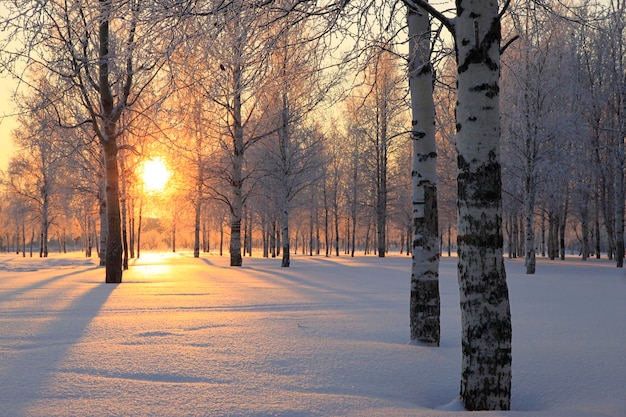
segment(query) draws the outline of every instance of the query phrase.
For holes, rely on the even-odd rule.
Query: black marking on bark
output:
[[[464,7],[462,5],[463,0],[456,0],[455,5],[456,5],[457,13],[457,19],[462,16],[462,15],[464,11]]]
[[[499,87],[497,82],[493,83],[484,83],[470,88],[469,91],[475,92],[479,92],[484,91],[486,97],[491,98],[497,97],[499,93]]]
[[[500,31],[500,22],[498,18],[493,19],[490,27],[482,41],[471,49],[468,52],[463,63],[457,67],[459,74],[465,72],[471,64],[484,64],[492,71],[496,71],[499,67],[497,62],[490,58],[489,51],[494,44],[498,47],[498,56],[499,54],[499,44],[501,36]]]
[[[413,140],[418,140],[423,138],[426,136],[426,132],[422,130],[413,130],[411,135]]]
[[[418,160],[421,162],[428,161],[426,160],[438,158],[437,157],[437,153],[433,151],[427,154],[423,154],[419,155]]]
[[[499,204],[501,200],[501,167],[495,156],[495,152],[489,152],[488,161],[475,169],[471,169],[472,162],[466,161],[462,155],[457,156],[458,178],[458,197],[460,201],[467,202],[471,202],[477,206],[482,206],[486,207],[495,204]]]
[[[477,119],[478,118],[474,116],[470,116],[469,118],[468,116],[468,121],[476,121]]]
[[[426,75],[432,73],[433,67],[432,69],[432,65],[430,62],[422,66],[418,74],[419,76]]]
[[[462,124],[460,123],[456,123],[456,129],[457,133],[461,131],[462,128]]]

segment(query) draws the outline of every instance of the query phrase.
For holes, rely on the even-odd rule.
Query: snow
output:
[[[227,267],[228,257],[206,256],[196,260],[189,254],[142,253],[140,260],[132,261],[121,285],[104,284],[104,269],[77,254],[42,259],[0,254],[0,416],[456,416],[528,416],[539,417],[626,416],[626,274],[607,260],[539,261],[536,276],[525,276],[522,261],[506,260],[513,321],[513,412],[464,412],[458,398],[460,366],[460,320],[455,258],[441,259],[442,347],[436,348],[408,343],[408,312],[410,259],[405,256],[340,258],[294,256],[291,269],[281,268],[278,259],[245,258],[243,268]]]

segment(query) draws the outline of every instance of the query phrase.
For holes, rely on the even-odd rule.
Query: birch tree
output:
[[[438,346],[440,341],[440,305],[438,275],[439,264],[436,171],[435,109],[433,95],[433,67],[430,59],[431,49],[431,40],[430,17],[423,9],[408,4],[407,17],[409,40],[409,66],[408,71],[412,116],[412,126],[411,137],[413,145],[412,190],[413,212],[413,228],[410,306],[410,339]]]
[[[500,152],[499,87],[500,57],[501,51],[500,12],[496,0],[459,0],[456,4],[456,18],[452,21],[422,1],[414,2],[440,19],[454,35],[457,58],[456,144],[458,155],[458,226],[457,231],[458,259],[458,273],[462,319],[462,348],[461,399],[467,410],[510,410],[511,384],[511,351],[512,333],[510,309],[503,256],[501,175]]]
[[[536,233],[535,224],[537,199],[542,188],[549,187],[551,173],[573,165],[572,157],[555,158],[558,153],[586,140],[584,130],[579,121],[583,119],[576,109],[576,102],[581,95],[577,80],[577,66],[573,59],[572,49],[564,33],[571,29],[565,19],[540,9],[536,10],[527,1],[522,9],[512,13],[515,29],[525,35],[509,49],[503,61],[503,77],[502,85],[504,108],[502,112],[504,140],[509,142],[510,150],[507,160],[511,181],[520,181],[523,194],[520,198],[523,203],[525,263],[527,274],[534,274],[536,269]],[[515,186],[509,183],[509,190]],[[579,155],[573,151],[572,156]]]
[[[283,17],[278,26],[279,32],[273,49],[270,54],[268,72],[270,81],[265,84],[262,93],[266,106],[270,110],[264,115],[271,127],[266,130],[275,133],[268,136],[263,147],[264,151],[261,156],[266,174],[275,184],[281,231],[282,253],[281,267],[290,267],[290,213],[295,197],[316,181],[320,175],[322,143],[322,136],[316,127],[307,122],[307,118],[324,97],[326,87],[321,81],[319,69],[320,45],[316,42],[307,42],[307,25],[302,22],[293,22],[287,17]]]
[[[457,112],[458,190],[458,205],[459,219],[457,240],[459,259],[458,269],[461,294],[463,360],[462,365],[461,397],[466,409],[473,410],[510,409],[511,383],[511,319],[503,255],[501,177],[500,154],[499,88],[500,52],[500,17],[497,1],[487,0],[478,1],[460,0],[457,4],[455,32],[458,72]]]

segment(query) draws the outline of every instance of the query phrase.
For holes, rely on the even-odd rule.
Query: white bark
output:
[[[493,0],[458,0],[457,4],[456,37],[458,72],[457,131],[458,169],[458,272],[462,318],[462,363],[461,398],[467,410],[510,410],[511,382],[511,321],[503,253],[500,148],[499,93],[500,29],[498,2]]]
[[[407,16],[409,33],[409,83],[411,98],[413,157],[412,181],[413,205],[413,231],[410,309],[410,339],[438,346],[440,341],[440,303],[438,281],[439,261],[436,172],[435,110],[433,96],[433,71],[430,59],[430,31],[429,16],[421,9],[417,10],[409,8]]]

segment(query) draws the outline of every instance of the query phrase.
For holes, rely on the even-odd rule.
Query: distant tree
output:
[[[54,123],[54,116],[49,115],[50,107],[45,105],[47,98],[35,95],[30,97],[23,97],[22,102],[23,107],[28,107],[29,116],[19,118],[20,126],[14,133],[14,139],[19,149],[17,155],[11,160],[8,172],[10,190],[28,199],[37,214],[40,221],[40,257],[48,257],[49,228],[56,216],[60,214],[60,184],[63,173],[62,168],[66,160],[61,149],[62,128]],[[44,91],[48,88],[42,87]]]
[[[264,108],[268,109],[263,116],[264,122],[268,126],[266,131],[271,132],[264,141],[259,156],[261,160],[259,164],[266,180],[271,182],[270,188],[274,188],[281,230],[282,254],[282,267],[290,267],[290,213],[296,197],[320,178],[321,174],[323,137],[319,128],[307,122],[312,112],[324,98],[328,86],[322,80],[319,68],[321,64],[321,50],[316,42],[309,41],[306,22],[294,22],[288,17],[283,17],[277,25],[278,33],[274,46],[269,55],[268,70],[268,80],[260,93]]]
[[[626,136],[626,59],[624,51],[626,50],[626,3],[622,0],[609,0],[607,10],[606,23],[602,30],[606,33],[604,47],[608,47],[610,60],[608,71],[611,77],[610,112],[609,127],[613,133],[611,147],[615,169],[614,183],[615,187],[615,231],[616,263],[617,267],[622,268],[625,255],[624,226],[626,191],[624,178],[626,166],[625,140]]]
[[[503,61],[502,81],[501,86],[505,105],[502,112],[503,128],[503,137],[509,150],[505,161],[510,175],[508,188],[510,193],[520,182],[524,194],[518,197],[523,202],[525,263],[527,274],[534,274],[536,267],[536,202],[543,188],[549,187],[550,179],[560,170],[568,171],[578,153],[574,152],[565,157],[554,157],[584,141],[587,133],[579,121],[583,120],[576,104],[582,94],[577,81],[577,67],[569,38],[563,34],[572,29],[567,20],[541,10],[535,10],[528,1],[523,7],[511,13],[515,30],[525,35],[508,49]],[[542,192],[548,199],[551,193]]]

